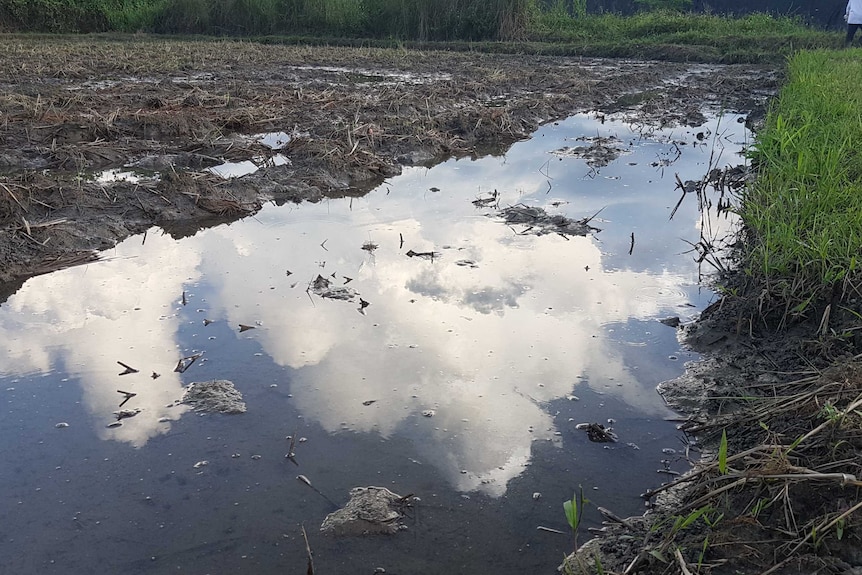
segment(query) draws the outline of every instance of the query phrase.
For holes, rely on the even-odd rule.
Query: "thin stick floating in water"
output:
[[[340,506],[333,501],[318,489],[312,485],[311,481],[304,475],[299,475],[295,478],[308,486],[328,502],[336,509]]]
[[[303,524],[301,527],[304,540],[306,548],[307,558],[307,575],[314,575],[314,571],[313,558],[308,539],[306,531]]]
[[[120,366],[124,368],[124,371],[119,374],[120,376],[125,375],[133,373],[137,373],[140,371],[120,361],[116,361]]]
[[[538,526],[536,530],[541,531],[548,532],[558,534],[565,534],[563,531],[543,526]]]

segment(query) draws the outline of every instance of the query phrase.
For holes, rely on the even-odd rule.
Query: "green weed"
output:
[[[574,550],[577,551],[578,547],[577,541],[578,537],[578,532],[582,517],[584,506],[589,501],[584,498],[582,486],[579,486],[578,491],[574,493],[572,499],[564,502],[563,506],[567,521],[572,531],[573,537],[573,542]]]
[[[820,413],[821,418],[834,424],[839,423],[843,419],[843,415],[841,411],[834,406],[831,402],[827,400],[821,408]]]
[[[778,327],[794,320],[809,318],[820,323],[818,333],[828,333],[829,304],[860,287],[859,255],[862,251],[862,155],[858,147],[862,132],[862,96],[856,88],[862,76],[862,65],[855,51],[821,51],[798,53],[790,62],[788,79],[768,116],[766,127],[758,135],[750,157],[759,171],[757,179],[744,194],[740,214],[753,239],[745,255],[745,270],[758,281],[762,314],[765,320],[777,317]]]

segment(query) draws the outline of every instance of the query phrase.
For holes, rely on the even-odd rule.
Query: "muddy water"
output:
[[[32,279],[0,308],[2,416],[0,420],[0,516],[0,565],[8,573],[303,573],[307,562],[301,526],[307,529],[317,573],[537,573],[553,573],[572,538],[536,528],[567,529],[561,503],[581,484],[592,503],[584,526],[598,525],[597,504],[624,515],[643,511],[638,493],[666,479],[658,468],[685,469],[667,450],[681,448],[681,438],[654,386],[679,374],[692,355],[679,347],[675,330],[657,321],[668,316],[693,317],[712,297],[698,283],[699,269],[688,243],[732,225],[724,219],[704,224],[691,193],[668,220],[680,196],[674,179],[700,179],[710,168],[743,163],[744,126],[728,115],[701,128],[660,131],[581,115],[547,127],[501,156],[447,162],[432,169],[411,168],[364,197],[265,209],[254,217],[176,241],[155,230],[120,244],[101,262]],[[346,501],[351,487],[373,485],[420,497],[404,520],[409,529],[392,536],[332,540],[317,533],[324,516]],[[213,379],[230,379],[244,395],[246,414],[199,414],[176,404],[186,384]],[[528,226],[503,224],[497,210],[519,203],[576,219],[594,216],[590,236],[534,235]],[[611,421],[618,443],[593,443],[576,423]],[[598,143],[621,152],[615,159],[573,150]],[[112,427],[125,394],[136,393],[121,408],[141,411]],[[185,372],[174,371],[180,357],[202,354]],[[314,289],[317,277],[328,279],[328,292]],[[290,437],[294,437],[295,463],[287,459]],[[125,375],[119,361],[140,371]]]

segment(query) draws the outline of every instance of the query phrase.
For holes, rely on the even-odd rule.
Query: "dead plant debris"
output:
[[[569,569],[594,568],[600,562],[605,572],[655,574],[674,572],[726,575],[738,573],[785,574],[805,573],[856,574],[862,572],[862,354],[837,361],[811,355],[806,363],[789,342],[786,332],[754,342],[745,334],[725,332],[723,337],[710,337],[733,317],[708,317],[684,328],[689,342],[709,356],[681,378],[659,387],[672,406],[692,413],[680,428],[689,440],[682,456],[694,465],[691,471],[643,494],[655,506],[646,516],[627,520],[630,525],[608,524],[599,536],[566,560]]]
[[[520,235],[538,235],[557,234],[563,236],[585,236],[590,233],[601,231],[600,229],[590,226],[589,223],[596,215],[578,220],[574,220],[561,215],[550,215],[543,209],[539,207],[517,204],[503,209],[497,214],[510,226],[516,225],[525,226],[515,232]]]
[[[0,143],[0,253],[4,254],[0,282],[10,282],[93,259],[82,255],[112,247],[119,240],[159,224],[174,236],[188,235],[198,228],[254,214],[266,201],[318,201],[324,197],[358,196],[408,165],[502,149],[534,132],[542,123],[598,108],[652,124],[685,122],[707,100],[745,109],[760,104],[775,87],[776,71],[748,66],[692,66],[678,63],[613,61],[517,55],[267,45],[232,41],[188,42],[138,35],[124,38],[8,36],[0,39]],[[251,175],[225,180],[204,170],[218,164],[252,160],[262,167]],[[136,178],[99,178],[108,170],[134,170]],[[261,144],[261,134],[279,134],[277,147]],[[649,108],[640,99],[623,96],[650,93]],[[269,161],[278,153],[288,160],[281,166]],[[368,77],[393,79],[368,83]]]

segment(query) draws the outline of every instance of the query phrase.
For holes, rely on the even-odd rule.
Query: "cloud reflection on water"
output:
[[[145,247],[137,237],[123,244],[119,259],[66,270],[29,280],[5,305],[0,320],[0,337],[9,351],[0,359],[0,373],[9,374],[61,370],[80,382],[86,407],[95,417],[99,438],[120,440],[141,447],[149,438],[169,430],[169,424],[158,419],[177,419],[185,411],[183,407],[166,408],[181,395],[182,382],[172,370],[178,358],[176,335],[177,327],[173,309],[178,303],[184,282],[197,275],[198,254],[188,252],[168,237],[150,237]],[[142,409],[142,415],[122,420],[123,426],[109,429],[105,426],[116,420],[114,414],[123,398],[117,389],[139,394],[124,407]],[[123,370],[118,360],[137,369],[140,373],[118,376]],[[154,370],[162,375],[156,379],[150,377]]]
[[[675,272],[602,271],[602,253],[591,238],[518,236],[494,218],[483,217],[386,219],[359,227],[323,224],[312,215],[304,225],[301,207],[293,225],[303,231],[291,236],[289,253],[277,248],[285,228],[268,220],[242,236],[256,245],[225,266],[225,257],[203,259],[204,275],[211,276],[223,268],[231,270],[210,303],[219,303],[231,323],[263,317],[266,329],[255,335],[275,362],[293,368],[291,391],[299,411],[332,433],[346,430],[409,435],[427,460],[444,469],[458,489],[482,488],[495,495],[504,492],[506,481],[520,473],[534,440],[552,440],[556,431],[543,403],[569,395],[582,374],[600,391],[613,380],[613,393],[651,417],[668,413],[651,382],[645,385],[606,340],[601,326],[636,319],[649,319],[686,301],[680,287],[692,279]],[[277,282],[278,269],[293,269],[292,279],[331,274],[355,278],[349,285],[371,303],[365,317],[356,312],[354,303],[316,299],[313,306],[304,292],[285,298],[282,281],[274,290],[254,289],[246,280],[260,275],[260,270],[275,270],[269,280]],[[466,203],[469,193],[455,188],[449,200],[437,195],[425,209],[436,211],[449,201]],[[440,249],[441,256],[433,261],[405,257],[406,249]],[[328,207],[333,220],[352,217],[344,204]],[[359,248],[370,234],[380,246],[371,256]],[[223,246],[207,253],[233,253],[226,235]],[[359,209],[358,220],[375,212],[373,205]],[[437,412],[427,421],[417,414],[428,408]],[[475,262],[476,268],[455,264],[466,257]],[[296,254],[306,254],[306,266],[298,265]]]
[[[667,412],[652,383],[642,381],[602,330],[605,325],[657,318],[688,302],[684,288],[697,277],[691,261],[677,256],[650,264],[636,259],[638,270],[606,265],[608,246],[628,245],[629,217],[650,190],[625,188],[634,182],[604,182],[604,191],[590,195],[590,181],[581,179],[584,166],[574,161],[558,169],[557,191],[578,205],[565,207],[581,218],[605,204],[606,230],[594,238],[518,235],[487,212],[473,210],[470,199],[499,186],[504,203],[548,204],[546,175],[525,168],[547,151],[529,154],[516,146],[506,159],[490,158],[475,163],[449,162],[429,172],[413,168],[363,199],[265,210],[255,218],[209,230],[176,243],[162,236],[124,241],[111,261],[33,279],[3,307],[0,330],[9,350],[0,367],[6,373],[49,370],[58,365],[80,380],[88,410],[107,419],[116,408],[120,388],[148,385],[135,406],[145,411],[116,430],[99,427],[99,436],[142,445],[152,436],[165,431],[182,410],[165,407],[181,395],[182,382],[171,369],[180,354],[177,298],[191,281],[207,294],[207,316],[233,324],[262,322],[254,337],[276,364],[292,368],[287,383],[298,411],[330,432],[370,432],[411,437],[423,462],[439,467],[459,490],[480,489],[499,496],[528,462],[533,440],[555,441],[557,430],[544,404],[570,394],[579,381],[613,394],[650,417]],[[665,244],[692,228],[693,211],[679,213],[680,224],[651,228],[647,220],[639,248],[677,255],[681,248]],[[304,288],[318,274],[357,290],[370,306],[360,315],[357,302],[332,301],[310,296]],[[115,359],[140,368],[142,373],[118,378]],[[406,250],[441,252],[433,261],[407,257]],[[161,366],[161,378],[148,381],[150,366]],[[380,245],[372,254],[359,248],[370,240]],[[441,193],[421,191],[436,185]],[[466,259],[476,266],[456,264]]]

